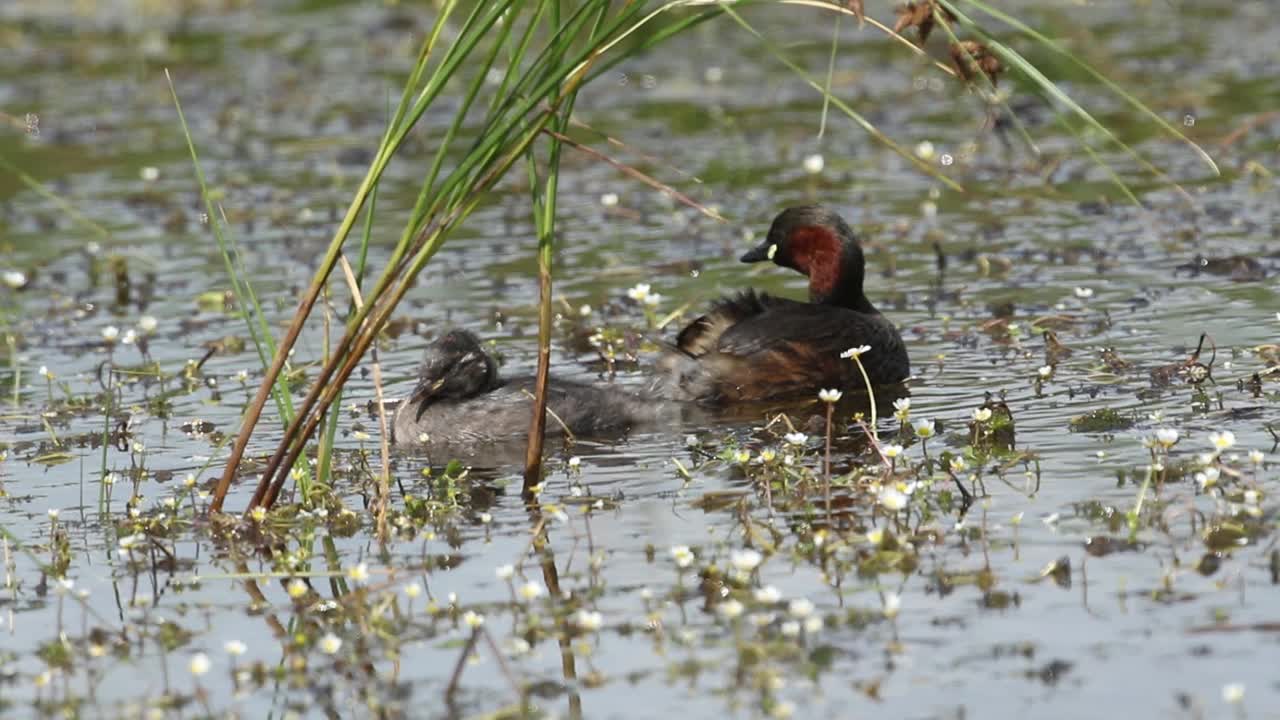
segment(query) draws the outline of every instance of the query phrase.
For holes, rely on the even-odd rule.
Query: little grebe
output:
[[[859,389],[866,385],[855,362],[840,355],[851,347],[871,346],[860,358],[873,386],[899,383],[910,375],[908,354],[897,328],[871,305],[863,291],[865,260],[854,232],[838,214],[818,205],[787,208],[775,218],[764,243],[743,255],[741,261],[751,263],[769,260],[809,276],[809,302],[799,302],[750,290],[715,302],[710,312],[691,323],[678,334],[675,348],[659,362],[674,396],[714,405],[811,397],[823,388]]]
[[[496,362],[481,346],[476,336],[466,330],[453,330],[429,343],[420,367],[418,385],[396,408],[393,421],[393,443],[399,446],[469,446],[518,440],[528,432],[535,381],[532,375],[500,379]],[[567,430],[575,436],[616,435],[640,423],[654,420],[660,411],[658,404],[618,389],[595,386],[552,377],[548,386],[548,402],[547,435],[555,435]]]

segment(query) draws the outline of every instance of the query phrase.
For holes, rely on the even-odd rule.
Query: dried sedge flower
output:
[[[935,24],[937,17],[941,16],[948,22],[954,22],[957,18],[948,10],[938,5],[935,0],[919,0],[912,2],[908,2],[895,9],[898,18],[893,27],[894,32],[899,33],[908,28],[916,27],[921,46],[925,43]]]
[[[950,53],[953,63],[961,78],[967,82],[971,81],[980,73],[985,74],[993,86],[997,84],[998,74],[1003,72],[1004,68],[998,57],[983,43],[976,41],[963,41],[951,44]]]

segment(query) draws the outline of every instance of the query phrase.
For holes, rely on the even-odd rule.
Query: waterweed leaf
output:
[[[211,290],[198,294],[195,299],[195,303],[200,310],[207,312],[213,312],[217,313],[229,311],[233,305],[233,298],[230,291]]]
[[[714,512],[735,507],[748,495],[746,490],[729,490],[708,492],[690,501],[690,507],[708,512]]]
[[[1054,331],[1049,329],[1045,329],[1042,334],[1044,345],[1044,365],[1056,366],[1063,360],[1070,357],[1074,352],[1071,348],[1061,342]]]
[[[155,636],[164,649],[171,652],[189,643],[193,637],[193,633],[172,621],[164,621],[160,624],[159,631]]]
[[[1213,551],[1218,552],[1233,550],[1248,544],[1250,533],[1243,525],[1233,522],[1223,522],[1211,526],[1205,530],[1203,537],[1206,547]]]
[[[1118,552],[1141,552],[1146,545],[1131,540],[1106,536],[1094,536],[1087,539],[1084,544],[1086,553],[1093,557],[1103,557]]]
[[[1219,552],[1207,552],[1196,565],[1196,570],[1203,576],[1207,577],[1213,575],[1220,569],[1223,559],[1223,553]]]
[[[989,609],[1002,610],[1012,608],[1020,607],[1021,598],[1017,592],[998,591],[985,592],[980,603],[982,607]]]
[[[30,462],[48,467],[52,467],[66,463],[75,459],[75,455],[62,451],[42,454],[31,459]]]
[[[1041,572],[1040,578],[1050,577],[1060,588],[1069,589],[1072,583],[1070,556],[1064,555],[1056,560],[1049,563]]]

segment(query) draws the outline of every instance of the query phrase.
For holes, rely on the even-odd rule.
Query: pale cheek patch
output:
[[[769,246],[767,253],[767,257],[769,260],[773,260],[777,252],[778,248],[777,244],[773,244]]]

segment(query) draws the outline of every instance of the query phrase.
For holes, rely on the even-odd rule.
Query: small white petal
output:
[[[824,157],[820,154],[815,153],[807,156],[804,160],[803,165],[806,172],[812,175],[820,174],[824,170],[825,164]]]
[[[189,671],[196,676],[201,676],[207,673],[211,667],[211,663],[207,655],[203,653],[197,653],[191,657],[189,664]]]

